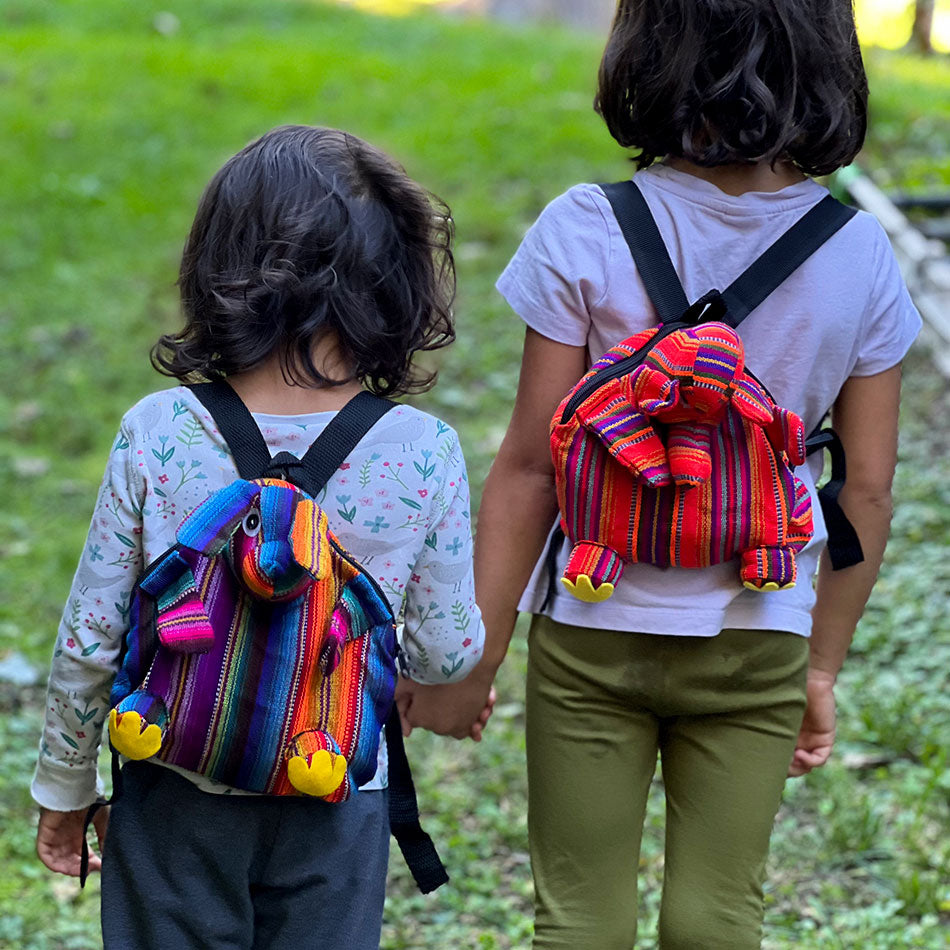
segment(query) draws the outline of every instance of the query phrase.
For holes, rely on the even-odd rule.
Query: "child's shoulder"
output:
[[[452,426],[437,416],[405,403],[398,403],[376,423],[367,442],[376,443],[388,443],[426,447],[430,446],[441,447],[447,443],[457,447],[460,437]]]
[[[137,401],[122,417],[121,428],[126,434],[153,433],[163,426],[178,422],[185,416],[208,415],[199,400],[186,386],[180,385],[149,393]]]
[[[561,223],[574,225],[602,221],[609,204],[601,185],[592,183],[579,183],[570,187],[548,203],[539,217],[539,222],[551,225]]]

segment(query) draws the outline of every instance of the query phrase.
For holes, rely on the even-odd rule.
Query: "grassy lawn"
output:
[[[396,154],[414,176],[450,201],[458,224],[459,344],[438,356],[443,380],[420,404],[443,415],[461,430],[474,486],[480,485],[503,432],[514,392],[521,328],[492,289],[495,278],[544,203],[575,181],[619,179],[628,166],[590,108],[599,42],[552,29],[513,30],[428,17],[377,18],[346,9],[286,0],[7,0],[0,9],[0,205],[0,333],[0,494],[0,658],[15,650],[40,670],[45,664],[120,412],[142,394],[166,384],[148,366],[146,351],[157,335],[176,324],[175,274],[178,254],[201,188],[221,162],[254,135],[283,122],[341,125]],[[950,634],[944,613],[950,589],[950,446],[945,429],[950,397],[922,352],[909,359],[897,520],[887,565],[841,686],[841,753],[827,770],[790,786],[776,836],[769,899],[769,948],[950,948],[950,771],[948,767]],[[526,645],[520,636],[500,677],[500,705],[487,741],[476,747],[418,734],[410,739],[429,828],[448,858],[454,886],[426,899],[414,894],[400,860],[394,859],[384,942],[385,948],[522,948],[530,941],[530,878],[526,854],[522,680]],[[32,856],[33,810],[27,790],[42,709],[42,691],[0,685],[0,862],[0,949],[96,948],[96,883],[79,897],[73,881],[52,879]],[[866,153],[877,174],[903,188],[947,184],[950,66],[936,61],[919,69],[900,53],[869,56],[878,130]],[[661,866],[662,818],[658,795],[652,800],[643,857],[643,947],[651,947]]]

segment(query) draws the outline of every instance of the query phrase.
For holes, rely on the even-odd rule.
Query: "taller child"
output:
[[[385,397],[422,391],[435,379],[412,365],[415,353],[446,345],[454,338],[450,307],[454,289],[450,212],[385,154],[357,137],[332,129],[290,126],[273,130],[228,160],[204,192],[184,253],[180,277],[185,329],[161,338],[152,355],[157,369],[180,380],[226,380],[252,413],[270,452],[300,456],[343,407],[364,389]],[[385,744],[376,776],[340,805],[303,797],[246,795],[158,759],[126,764],[123,795],[112,808],[103,856],[102,924],[106,950],[301,948],[373,950],[379,943],[389,840]],[[96,798],[99,736],[129,623],[129,605],[137,575],[173,545],[182,517],[236,477],[235,459],[207,409],[189,388],[178,386],[148,395],[125,414],[109,460],[90,530],[60,629],[50,677],[46,724],[32,792],[41,809],[37,845],[41,860],[56,872],[78,874],[85,808]],[[440,683],[465,677],[480,656],[484,630],[474,601],[467,478],[459,440],[447,423],[402,403],[374,424],[318,496],[333,532],[364,566],[404,624],[403,647],[408,675],[419,682]],[[268,666],[274,677],[290,676],[293,655],[271,651],[286,663]],[[255,701],[240,706],[244,717],[262,705]],[[245,661],[267,684],[259,662]],[[471,730],[476,737],[491,707]],[[102,840],[105,811],[96,816]]]
[[[800,415],[810,433],[829,409],[848,456],[848,481],[840,499],[863,544],[864,563],[835,573],[822,553],[827,537],[815,502],[816,536],[800,555],[797,587],[767,594],[742,589],[734,562],[696,570],[630,565],[611,600],[591,605],[561,593],[544,609],[548,574],[538,562],[557,512],[548,427],[561,398],[607,348],[656,323],[656,315],[604,193],[596,184],[573,187],[543,210],[497,285],[527,327],[520,382],[511,423],[485,487],[476,540],[476,584],[487,627],[486,658],[446,705],[424,720],[423,696],[416,694],[417,719],[460,734],[477,713],[507,645],[518,609],[534,614],[529,637],[527,736],[531,854],[536,890],[536,949],[629,950],[636,937],[638,859],[647,793],[660,754],[667,807],[665,871],[660,920],[662,950],[748,950],[761,944],[762,886],[771,829],[787,773],[799,775],[827,761],[835,734],[834,682],[879,569],[888,531],[896,447],[901,362],[920,325],[882,228],[866,213],[855,216],[750,315],[740,328],[748,362],[781,405]],[[867,85],[849,0],[621,0],[602,61],[596,106],[617,142],[635,150],[636,176],[690,302],[736,278],[758,255],[828,193],[813,179],[850,163],[861,147],[866,129]],[[813,496],[821,462],[815,457],[798,471]],[[569,555],[566,544],[558,553],[558,575]]]

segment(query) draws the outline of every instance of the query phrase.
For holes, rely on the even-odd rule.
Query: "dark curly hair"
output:
[[[601,64],[595,107],[620,145],[638,150],[634,158],[639,169],[662,157],[677,156],[701,166],[788,160],[808,175],[824,175],[851,162],[863,144],[867,126],[867,82],[855,28],[851,0],[620,0]]]
[[[402,168],[380,150],[354,136],[334,129],[289,125],[272,130],[230,159],[213,178],[202,196],[182,257],[179,284],[186,326],[179,332],[162,336],[152,350],[152,363],[160,372],[184,381],[216,378],[247,370],[277,352],[286,379],[301,385],[339,385],[356,378],[377,395],[391,396],[426,390],[436,377],[412,367],[416,351],[437,349],[455,340],[451,310],[456,275],[451,250],[453,227],[448,206],[410,179]],[[348,379],[327,379],[313,363],[313,344],[329,331],[336,334],[342,356],[353,373]]]

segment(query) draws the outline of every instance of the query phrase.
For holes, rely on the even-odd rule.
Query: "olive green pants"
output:
[[[771,831],[804,710],[808,641],[794,634],[751,630],[725,630],[713,638],[661,636],[573,627],[536,615],[530,631],[527,689],[528,824],[536,897],[535,950],[631,950],[637,930],[637,873],[647,797],[659,753],[666,799],[665,866],[660,918],[661,950],[751,950],[760,946],[763,914],[762,887]]]

